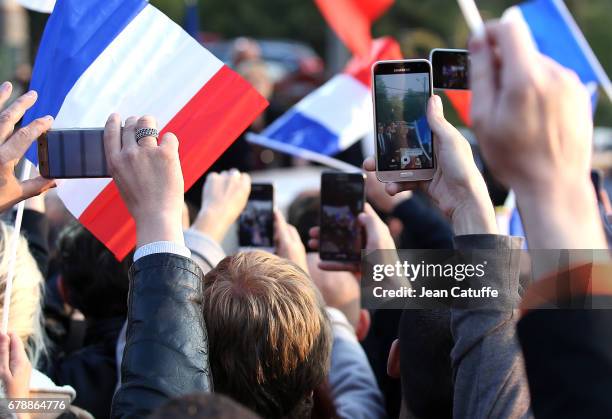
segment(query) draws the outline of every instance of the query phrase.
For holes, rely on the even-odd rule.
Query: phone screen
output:
[[[241,214],[239,222],[239,245],[242,247],[261,247],[270,248],[274,247],[273,236],[274,238],[273,225],[274,216],[273,211],[274,206],[273,191],[273,184],[252,184],[251,191],[245,210]]]
[[[432,134],[426,116],[428,101],[431,95],[430,65],[426,62],[419,62],[406,64],[402,62],[394,63],[380,63],[376,66],[374,74],[374,89],[378,171],[389,171],[427,169],[434,169]]]
[[[350,261],[360,261],[362,245],[362,230],[357,217],[364,209],[364,178],[362,174],[333,173],[323,173],[321,180],[321,211],[319,251],[321,260]]]
[[[433,50],[431,56],[431,60],[433,75],[433,84],[435,89],[460,90],[469,90],[469,55],[467,50]]]
[[[42,175],[49,178],[75,178],[110,177],[106,162],[103,139],[104,129],[79,129],[51,130],[39,138],[38,145],[40,169]]]

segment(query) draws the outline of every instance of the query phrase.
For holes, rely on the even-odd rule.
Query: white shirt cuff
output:
[[[334,337],[342,338],[343,339],[352,341],[357,343],[358,341],[356,337],[355,331],[353,327],[349,322],[343,312],[333,307],[327,306],[326,311],[331,324]]]
[[[156,242],[149,243],[140,247],[135,251],[133,259],[135,263],[138,259],[152,254],[163,253],[169,253],[190,258],[191,254],[190,250],[184,245],[169,241],[160,241]]]

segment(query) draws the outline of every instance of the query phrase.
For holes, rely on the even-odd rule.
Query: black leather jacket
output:
[[[130,271],[130,287],[128,301],[128,321],[125,347],[121,369],[122,385],[113,398],[112,418],[143,418],[171,398],[191,393],[213,390],[208,359],[208,341],[202,307],[202,271],[191,259],[172,254],[163,253],[145,256],[134,263]]]

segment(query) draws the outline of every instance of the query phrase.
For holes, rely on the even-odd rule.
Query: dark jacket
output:
[[[533,409],[537,418],[594,418],[611,418],[612,412],[612,264],[587,264],[571,268],[565,271],[537,281],[531,285],[522,303],[524,314],[518,325],[518,334],[524,355]]]
[[[122,383],[113,400],[112,418],[143,418],[171,398],[196,392],[211,391],[212,384],[208,360],[208,345],[202,307],[202,271],[190,258],[165,253],[145,256],[134,263],[130,271],[130,288],[128,300],[128,311],[126,343],[121,370]]]
[[[485,308],[476,298],[469,300],[468,304],[458,309],[454,303],[451,312],[451,329],[455,342],[451,355],[454,380],[454,393],[453,416],[457,418],[532,418],[528,388],[523,359],[516,334],[515,326],[518,318],[518,310],[514,310],[518,305],[520,291],[519,276],[521,239],[498,235],[467,235],[455,237],[455,249],[468,257],[472,251],[486,251],[487,268],[483,283],[500,291],[500,295],[495,306]]]
[[[76,391],[77,395],[73,404],[88,411],[96,418],[108,418],[110,414],[110,408],[117,382],[117,377],[115,351],[117,338],[125,320],[124,316],[106,319],[101,319],[87,322],[87,328],[85,338],[84,347],[58,360],[53,363],[53,370],[49,372],[49,375],[57,385],[71,385]]]

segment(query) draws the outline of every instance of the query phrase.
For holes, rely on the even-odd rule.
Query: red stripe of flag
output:
[[[450,101],[455,110],[462,121],[466,126],[471,126],[470,110],[471,102],[471,91],[467,90],[445,90],[444,92]]]
[[[374,40],[367,56],[361,57],[356,56],[352,58],[344,69],[344,73],[348,74],[358,80],[365,85],[371,87],[371,69],[373,64],[378,61],[385,60],[397,60],[402,59],[402,53],[399,45],[396,40],[391,37],[385,37]]]
[[[167,132],[175,133],[180,140],[179,152],[186,190],[202,175],[267,106],[268,102],[241,77],[224,65],[170,121],[164,128],[160,136]],[[124,203],[114,182],[111,182],[86,209],[79,218],[82,224],[110,249],[120,261],[134,248],[136,241],[136,231],[135,224]]]
[[[329,25],[352,53],[358,56],[368,56],[372,42],[371,33],[371,26],[374,20],[378,18],[393,4],[394,0],[315,0],[316,4]]]

